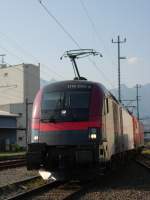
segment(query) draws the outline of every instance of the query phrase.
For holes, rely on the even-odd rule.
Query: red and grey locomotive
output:
[[[69,81],[63,81],[50,84],[41,89],[36,96],[33,107],[31,143],[29,145],[27,156],[27,165],[28,169],[38,169],[42,168],[47,171],[68,173],[77,172],[87,173],[87,170],[97,171],[103,164],[109,164],[114,160],[122,158],[127,153],[139,148],[143,145],[143,133],[142,126],[138,120],[128,112],[102,84],[85,80],[73,80]]]

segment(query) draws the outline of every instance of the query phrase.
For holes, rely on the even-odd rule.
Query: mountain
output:
[[[40,80],[40,87],[42,87],[48,84],[48,81],[41,79]]]
[[[52,83],[57,81],[54,79],[52,79],[49,81],[42,79],[40,79],[40,87],[42,87],[46,85]]]

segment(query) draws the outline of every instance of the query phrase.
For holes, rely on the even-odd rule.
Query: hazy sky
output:
[[[121,60],[121,82],[131,87],[137,83],[142,84],[150,83],[150,21],[150,0],[42,0],[43,3],[72,36],[79,44],[81,48],[92,48],[102,53],[104,58],[96,57],[91,57],[98,67],[99,71],[86,57],[78,62],[81,75],[86,77],[90,80],[102,82],[109,89],[117,86],[117,45],[111,43],[112,37],[115,41],[120,34],[121,39],[127,38],[127,42],[121,45],[121,56],[126,56],[127,60]],[[0,54],[7,54],[5,61],[10,64],[18,64],[22,62],[29,63],[41,63],[41,77],[47,80],[54,78],[57,80],[70,79],[74,77],[72,66],[69,59],[64,58],[61,62],[60,57],[66,50],[77,49],[76,45],[63,31],[56,23],[45,11],[40,4],[38,0],[0,0]]]

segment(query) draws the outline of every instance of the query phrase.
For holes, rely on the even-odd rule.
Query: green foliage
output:
[[[17,144],[11,144],[11,151],[14,152],[19,152],[24,150],[23,147],[22,147]]]

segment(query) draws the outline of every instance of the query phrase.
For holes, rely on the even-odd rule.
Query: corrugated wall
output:
[[[16,118],[14,117],[10,117],[0,116],[0,151],[3,151],[10,150],[11,143],[12,144],[16,144],[17,139],[16,132]]]

